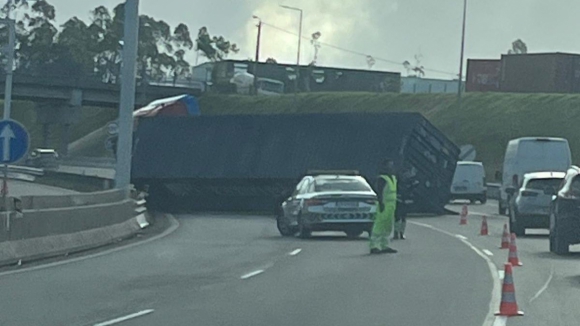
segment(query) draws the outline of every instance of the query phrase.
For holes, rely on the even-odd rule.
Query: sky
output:
[[[425,66],[427,78],[456,78],[459,68],[463,0],[209,0],[140,0],[140,13],[164,20],[172,26],[182,23],[188,24],[194,38],[200,26],[206,26],[211,35],[221,35],[239,45],[241,51],[230,59],[252,59],[255,53],[257,30],[253,15],[259,16],[264,23],[261,41],[262,45],[260,53],[261,60],[271,57],[279,62],[295,63],[298,45],[299,12],[280,8],[281,4],[303,9],[303,35],[308,38],[315,32],[321,33],[317,65],[322,66],[368,69],[367,54],[375,59],[373,70],[397,71],[407,74],[401,62],[407,61],[416,64],[415,55],[420,59],[419,65]],[[526,43],[530,52],[565,52],[580,53],[580,0],[468,0],[465,58],[498,58],[510,48],[513,41],[520,38]],[[62,23],[73,16],[88,20],[90,10],[100,4],[112,8],[122,1],[114,0],[47,0],[56,7],[57,22]],[[309,64],[313,59],[314,47],[308,39],[303,39],[301,49],[301,64]],[[188,59],[193,64],[197,58],[193,50]]]

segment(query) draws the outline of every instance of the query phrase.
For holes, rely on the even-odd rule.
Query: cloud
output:
[[[281,2],[286,5],[303,9],[303,36],[309,37],[316,32],[322,33],[319,41],[348,49],[355,49],[360,48],[360,52],[365,52],[368,45],[379,36],[373,20],[373,12],[377,10],[377,6],[381,8],[383,13],[388,16],[398,10],[398,3],[393,0],[387,0],[379,2],[372,0],[345,0],[341,1],[329,0],[314,1],[310,0],[296,0]],[[261,60],[272,57],[281,62],[295,63],[298,45],[299,12],[281,8],[278,3],[268,0],[255,0],[254,14],[260,17],[265,23],[263,30],[261,46]],[[346,62],[360,61],[360,66],[365,66],[366,58],[362,56],[331,48],[323,44],[319,50],[318,64],[323,65],[332,65],[347,66]],[[255,22],[249,18],[242,44],[244,55],[252,58],[256,43],[256,31]],[[314,48],[308,39],[303,39],[301,49],[301,63],[306,64],[312,61],[314,54]]]

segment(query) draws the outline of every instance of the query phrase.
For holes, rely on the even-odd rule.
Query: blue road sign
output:
[[[28,151],[30,139],[28,132],[19,122],[12,120],[0,120],[0,163],[4,164],[8,164],[16,162],[23,158]]]

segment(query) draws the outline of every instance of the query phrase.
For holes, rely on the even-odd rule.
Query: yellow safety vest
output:
[[[384,175],[380,175],[380,177],[384,179],[386,183],[385,188],[384,186],[382,197],[383,195],[383,202],[385,203],[392,202],[396,202],[397,198],[397,178],[394,176]]]

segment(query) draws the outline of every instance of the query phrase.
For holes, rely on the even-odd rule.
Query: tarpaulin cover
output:
[[[200,110],[198,102],[194,96],[185,94],[183,95],[167,98],[155,100],[144,107],[135,111],[132,115],[135,117],[171,116],[200,116]]]
[[[347,114],[267,115],[203,116],[196,119],[180,119],[161,117],[154,119],[142,119],[136,134],[137,144],[133,159],[133,178],[296,178],[310,169],[357,169],[363,173],[374,175],[380,161],[387,156],[397,156],[404,137],[409,135],[414,127],[424,119],[420,114]]]

